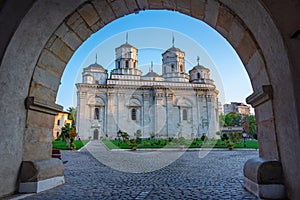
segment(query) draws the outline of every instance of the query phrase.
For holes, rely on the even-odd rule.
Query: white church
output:
[[[126,40],[126,43],[115,49],[115,68],[108,74],[107,70],[96,62],[83,69],[82,76],[82,83],[77,83],[77,120],[76,124],[78,136],[82,139],[93,139],[108,138],[112,139],[116,138],[118,130],[126,132],[131,136],[138,130],[140,130],[143,138],[149,138],[151,133],[160,138],[178,137],[193,138],[200,137],[204,134],[210,138],[217,137],[216,132],[219,132],[218,95],[218,91],[213,81],[210,77],[210,70],[204,66],[198,64],[189,71],[189,74],[186,73],[185,58],[185,53],[178,48],[174,47],[174,38],[173,40],[173,46],[167,50],[162,55],[162,75],[155,73],[152,65],[150,71],[144,75],[138,68],[138,49],[131,45]]]

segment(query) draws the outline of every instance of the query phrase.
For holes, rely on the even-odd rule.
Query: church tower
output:
[[[174,36],[172,39],[172,47],[170,48],[162,54],[163,59],[162,60],[162,74],[166,81],[183,82],[189,82],[189,78],[185,68],[185,52],[182,51],[178,48],[174,47]]]
[[[82,76],[82,83],[91,84],[102,84],[102,85],[106,84],[107,76],[107,70],[102,67],[104,66],[99,65],[97,62],[97,53],[96,56],[96,60],[94,64],[92,64],[87,67],[83,69]]]
[[[194,68],[189,71],[190,77],[190,81],[194,83],[204,83],[208,84],[212,83],[213,85],[213,80],[210,79],[210,69],[207,68],[202,65],[199,64],[199,59],[200,61],[199,55],[197,58],[197,65],[193,67]]]
[[[112,75],[134,75],[141,76],[142,72],[137,68],[138,64],[138,49],[134,47],[128,43],[128,34],[126,34],[126,43],[115,49],[115,53],[116,57],[115,62],[115,70],[114,68],[111,72]]]

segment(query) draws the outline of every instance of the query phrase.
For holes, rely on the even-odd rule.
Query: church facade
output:
[[[112,139],[116,137],[119,130],[127,132],[131,137],[139,129],[143,138],[148,138],[152,133],[161,138],[178,137],[193,138],[200,137],[204,134],[210,138],[217,137],[216,133],[219,131],[218,96],[218,91],[213,81],[210,77],[210,70],[199,63],[189,71],[189,74],[186,73],[185,58],[185,53],[179,49],[173,46],[167,50],[162,55],[162,75],[155,74],[151,63],[151,69],[145,76],[138,68],[138,49],[126,42],[126,43],[115,49],[116,58],[115,61],[115,68],[108,74],[107,70],[97,63],[91,65],[83,69],[82,78],[82,83],[77,83],[77,118],[76,123],[78,135],[81,139],[93,139],[108,138]]]

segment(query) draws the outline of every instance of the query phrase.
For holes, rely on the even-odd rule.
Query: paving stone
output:
[[[251,158],[258,157],[258,151],[211,151],[205,158],[199,158],[199,152],[185,152],[179,159],[167,166],[158,170],[145,173],[132,173],[117,171],[103,164],[93,157],[91,153],[84,148],[81,152],[73,151],[62,151],[62,158],[69,161],[65,166],[65,174],[66,184],[47,191],[25,198],[30,199],[44,200],[49,199],[144,199],[246,199],[253,200],[258,199],[243,189],[241,182],[243,175],[242,171],[244,163]],[[97,153],[113,155],[121,152],[110,152],[105,150]],[[112,162],[117,162],[116,157],[112,157]],[[144,165],[141,161],[135,165]],[[141,153],[135,155],[141,155]]]

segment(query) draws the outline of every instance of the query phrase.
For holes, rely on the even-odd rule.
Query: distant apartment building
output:
[[[223,106],[221,102],[218,102],[218,113],[221,114],[222,113],[223,115]]]
[[[244,115],[250,115],[250,106],[245,105],[244,103],[238,102],[232,102],[229,104],[224,104],[223,107],[224,114],[227,114],[233,112],[238,113]]]
[[[68,117],[69,113],[67,112],[62,112],[58,113],[55,117],[55,118],[53,130],[53,139],[55,139],[61,134],[61,130],[64,125],[68,123],[71,124],[72,124],[72,120],[68,119]]]

